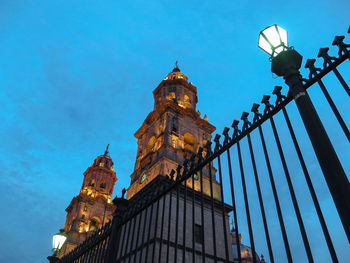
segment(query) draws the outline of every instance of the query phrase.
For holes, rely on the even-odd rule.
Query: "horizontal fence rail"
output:
[[[159,176],[151,182],[132,199],[117,198],[113,201],[117,208],[112,222],[110,222],[74,250],[60,259],[59,262],[102,262],[106,263],[125,262],[303,262],[339,262],[339,252],[344,257],[349,257],[349,222],[342,224],[343,228],[334,230],[324,214],[325,210],[317,190],[323,189],[329,197],[325,181],[313,155],[310,144],[307,138],[298,139],[302,133],[291,117],[298,115],[286,106],[293,100],[290,94],[282,95],[282,86],[276,86],[272,93],[276,98],[272,104],[270,96],[264,95],[260,104],[253,104],[251,110],[253,117],[249,121],[249,113],[244,111],[239,121],[234,119],[231,132],[227,126],[221,135],[217,135],[203,147],[198,147],[198,152],[187,159],[167,176]],[[350,142],[350,134],[344,118],[341,113],[347,110],[336,105],[322,79],[330,73],[334,74],[339,84],[335,89],[341,87],[349,103],[350,89],[337,67],[350,58],[350,45],[343,43],[344,36],[336,36],[332,44],[338,47],[338,57],[328,55],[329,48],[321,48],[318,55],[323,61],[322,68],[315,67],[316,59],[308,59],[304,67],[309,70],[308,79],[302,80],[305,90],[318,84],[328,104],[346,144]],[[336,243],[331,233],[337,232],[341,238]],[[340,221],[337,217],[334,222],[340,225]],[[260,114],[259,110],[261,104],[264,108]],[[337,210],[331,205],[332,213]]]

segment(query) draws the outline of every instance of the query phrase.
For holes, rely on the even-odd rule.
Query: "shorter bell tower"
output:
[[[113,189],[117,178],[113,166],[113,162],[108,152],[109,144],[108,144],[104,154],[97,157],[87,170],[83,173],[84,177],[82,186],[78,195],[73,198],[70,204],[66,209],[67,214],[65,223],[64,230],[68,235],[68,237],[58,256],[61,257],[69,252],[84,241],[85,239],[95,231],[99,229],[113,217],[112,214],[115,208],[111,200],[112,200]]]

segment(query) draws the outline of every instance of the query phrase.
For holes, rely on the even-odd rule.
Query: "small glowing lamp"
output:
[[[280,53],[288,49],[288,42],[287,31],[275,24],[266,28],[260,32],[259,37],[258,46],[266,52],[273,57],[277,56]]]
[[[61,249],[67,238],[67,234],[65,233],[63,229],[60,229],[60,232],[54,235],[53,238],[53,250],[54,252],[58,252]]]

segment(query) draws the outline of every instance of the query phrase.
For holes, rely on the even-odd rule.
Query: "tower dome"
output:
[[[185,80],[186,82],[188,81],[188,77],[182,73],[181,72],[178,66],[178,62],[176,61],[174,69],[173,68],[172,72],[168,73],[167,77],[163,79],[166,80],[182,79]]]
[[[105,151],[103,155],[97,156],[94,162],[91,166],[92,167],[103,167],[112,171],[114,171],[113,164],[114,164],[110,156],[109,155],[109,150],[108,152],[109,146],[109,144],[108,144]]]

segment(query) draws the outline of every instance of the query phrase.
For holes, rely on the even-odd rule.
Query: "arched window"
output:
[[[176,133],[178,132],[178,130],[177,119],[175,118],[173,118],[172,123],[172,131]]]
[[[175,92],[171,92],[166,96],[167,100],[172,100],[176,99],[176,97]]]
[[[89,186],[93,186],[91,187],[95,186],[95,179],[92,179],[89,184]]]
[[[191,151],[194,151],[195,145],[195,140],[194,136],[190,133],[185,133],[184,138],[184,148]]]
[[[153,151],[153,150],[156,140],[155,136],[152,136],[148,141],[147,146],[147,150],[149,151]]]
[[[100,188],[104,188],[102,189],[106,188],[106,183],[104,181],[100,184]]]

